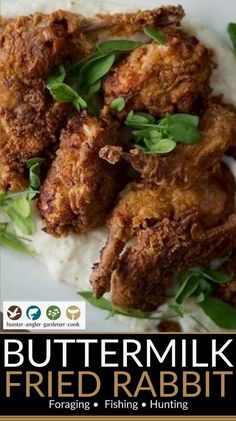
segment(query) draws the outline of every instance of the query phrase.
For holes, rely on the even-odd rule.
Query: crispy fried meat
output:
[[[175,26],[179,26],[181,21],[184,16],[184,9],[180,6],[165,6],[150,10],[138,11],[130,13],[105,14],[99,14],[95,17],[89,19],[81,25],[81,30],[89,35],[94,32],[98,32],[104,36],[104,34],[128,37],[138,32],[142,32],[143,26],[145,25],[157,27]]]
[[[99,151],[101,147],[110,142],[114,143],[118,142],[118,125],[111,121],[101,121],[83,112],[79,115],[73,118],[68,124],[67,128],[63,133],[61,139],[61,143],[54,161],[47,177],[42,187],[38,202],[38,206],[46,225],[45,231],[53,235],[59,235],[66,234],[70,230],[78,232],[84,232],[101,224],[104,223],[106,215],[111,206],[120,186],[119,166],[112,167],[99,157]]]
[[[148,228],[139,230],[132,244],[120,257],[117,268],[112,277],[112,300],[118,306],[125,308],[138,308],[146,311],[150,311],[154,310],[166,300],[166,289],[171,285],[174,272],[196,265],[209,265],[211,259],[225,256],[236,244],[236,214],[232,214],[227,221],[217,227],[208,229],[195,237],[195,226],[186,222],[174,222],[167,219],[157,223],[153,226]]]
[[[234,210],[235,184],[234,179],[230,172],[226,167],[222,166],[220,173],[205,180],[201,183],[176,185],[171,187],[166,185],[155,187],[143,184],[133,183],[128,186],[121,194],[118,202],[113,211],[108,223],[109,229],[109,234],[107,243],[101,255],[101,260],[94,270],[91,279],[95,295],[98,297],[110,288],[110,283],[112,275],[117,266],[120,256],[128,241],[143,227],[151,225],[166,218],[170,220],[180,221],[190,214],[195,214],[195,220],[200,223],[204,228],[215,226],[225,220]]]
[[[137,149],[132,149],[129,153],[123,152],[121,148],[107,146],[101,150],[100,156],[112,164],[116,163],[121,157],[125,158],[137,171],[141,173],[142,178],[152,184],[184,182],[189,182],[203,178],[208,176],[209,171],[217,171],[223,154],[232,146],[236,144],[236,114],[234,110],[229,107],[218,102],[218,100],[211,100],[208,105],[200,121],[200,129],[202,136],[200,142],[194,145],[178,145],[170,154],[150,154],[148,155]]]
[[[179,112],[188,113],[192,111],[196,103],[210,92],[209,85],[209,81],[213,68],[212,53],[194,37],[185,34],[180,30],[173,29],[165,31],[166,42],[163,46],[154,41],[149,44],[144,44],[136,49],[122,61],[115,66],[104,80],[103,87],[105,104],[109,105],[116,97],[123,97],[126,102],[125,109],[118,114],[121,118],[126,116],[128,111],[147,111],[157,117],[161,117],[168,113]]]
[[[80,55],[88,50],[88,44],[84,40],[79,29],[83,18],[63,11],[58,11],[49,15],[37,14],[25,17],[9,20],[0,31],[0,189],[6,189],[17,190],[26,186],[26,180],[24,176],[24,165],[29,158],[44,154],[48,147],[55,143],[58,132],[68,113],[68,105],[63,103],[55,103],[46,88],[44,82],[53,66],[59,65],[64,59]]]

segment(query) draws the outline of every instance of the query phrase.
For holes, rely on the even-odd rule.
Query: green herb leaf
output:
[[[176,122],[172,123],[172,121],[169,127],[169,132],[170,134],[176,142],[180,142],[186,144],[194,144],[198,143],[201,138],[201,134],[197,128],[193,125],[188,123]]]
[[[134,144],[134,146],[135,146],[144,152],[148,154],[158,153],[160,154],[164,153],[168,153],[172,151],[176,146],[176,142],[173,141],[173,140],[166,138],[168,139],[158,139],[156,143],[149,142],[148,139],[144,139],[144,141],[146,145],[146,147],[141,146],[138,144]]]
[[[64,83],[55,83],[50,89],[50,91],[55,100],[61,102],[72,102],[76,100],[78,95],[77,92],[68,85]]]
[[[17,251],[25,253],[32,255],[32,251],[15,235],[6,231],[6,225],[8,224],[0,224],[0,244],[1,244]]]
[[[90,63],[83,69],[84,73],[86,72],[86,74],[85,83],[90,86],[94,84],[108,73],[114,63],[116,57],[115,54],[110,54],[108,55],[100,58]]]
[[[155,153],[170,153],[176,146],[176,142],[180,142],[186,144],[195,144],[200,140],[201,135],[197,127],[199,123],[199,118],[195,116],[186,114],[176,114],[172,115],[168,114],[158,122],[153,116],[147,113],[136,113],[130,111],[125,121],[125,125],[133,129],[132,133],[136,139],[134,146],[148,154]]]
[[[218,299],[210,297],[208,297],[202,302],[198,304],[201,308],[210,319],[218,326],[225,329],[235,329],[236,327],[236,309],[230,305]]]
[[[119,97],[115,99],[111,102],[111,103],[110,107],[112,111],[116,111],[119,112],[123,110],[125,106],[125,99],[123,97]]]
[[[124,309],[116,306],[110,301],[104,298],[103,297],[98,299],[94,298],[92,293],[88,291],[78,292],[79,296],[80,295],[85,299],[92,305],[97,308],[110,312],[111,316],[114,316],[115,314],[124,316],[128,317],[132,317],[140,319],[160,320],[161,317],[157,316],[153,316],[149,313],[146,313],[140,310],[136,309]]]
[[[198,127],[199,123],[199,117],[197,116],[192,115],[188,114],[183,114],[179,113],[181,114],[177,114],[169,115],[170,119],[171,117],[171,122],[174,123],[179,122],[177,123],[190,124],[193,126]]]
[[[187,275],[185,281],[183,281],[180,288],[174,298],[174,302],[180,305],[181,304],[185,301],[184,300],[190,297],[191,297],[194,292],[198,288],[199,284],[199,279],[197,276],[191,275]]]
[[[40,187],[41,182],[40,178],[41,172],[41,166],[45,161],[45,159],[43,158],[34,158],[27,161],[27,166],[29,169],[29,187],[31,191],[30,193],[38,191]]]
[[[205,278],[210,280],[215,283],[224,283],[228,282],[232,280],[232,276],[228,274],[215,270],[204,270],[204,276]]]
[[[162,45],[165,44],[166,40],[166,38],[164,34],[151,27],[145,26],[143,30],[144,30],[144,33],[155,41]]]
[[[230,37],[231,41],[233,45],[234,52],[236,53],[236,23],[229,23],[227,30],[228,30],[228,33]]]
[[[89,91],[88,89],[86,96],[86,99],[89,99],[95,95],[93,94],[95,94],[100,91],[101,87],[101,80],[99,80],[89,87]]]
[[[96,46],[98,50],[104,54],[119,52],[131,51],[142,45],[142,43],[138,41],[126,40],[119,39],[115,40],[107,41],[100,43]]]
[[[62,65],[61,65],[58,67],[53,69],[51,73],[46,82],[46,86],[49,90],[56,84],[64,82],[66,75],[65,67]]]
[[[28,218],[30,214],[30,204],[26,197],[22,196],[21,198],[20,196],[16,198],[13,203],[14,209],[16,209],[19,214],[24,218]]]
[[[155,122],[155,118],[149,114],[147,113],[135,113],[132,111],[131,110],[128,114],[128,115],[125,122],[126,126],[131,127],[135,127],[137,128],[144,127],[147,125],[151,125],[155,130],[156,126],[154,124]]]
[[[103,297],[98,299],[94,298],[93,294],[89,291],[83,291],[78,293],[80,295],[93,306],[104,310],[112,312],[113,311],[113,307],[112,302],[104,298]]]
[[[21,232],[27,235],[32,235],[34,232],[34,224],[31,218],[29,217],[27,218],[23,217],[15,207],[14,203],[11,204],[11,205],[6,208],[6,213],[8,216],[17,227],[18,227]]]

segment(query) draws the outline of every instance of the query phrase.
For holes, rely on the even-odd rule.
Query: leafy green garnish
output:
[[[230,305],[216,298],[211,297],[207,297],[203,302],[199,303],[199,305],[208,317],[217,325],[222,328],[227,329],[235,329],[236,327],[236,309]]]
[[[61,102],[68,102],[73,104],[78,111],[81,109],[87,108],[93,114],[98,114],[98,110],[94,105],[95,102],[100,103],[96,101],[101,88],[101,80],[110,70],[116,59],[120,53],[129,52],[141,45],[140,42],[128,40],[112,40],[110,41],[102,42],[94,46],[92,53],[77,61],[67,66],[60,66],[52,70],[52,72],[46,82],[46,86],[55,100]]]
[[[26,253],[32,255],[32,251],[24,244],[18,236],[7,231],[8,224],[2,223],[0,225],[0,244],[1,244],[17,251],[20,252]]]
[[[56,84],[61,83],[63,83],[66,77],[66,71],[64,66],[62,65],[61,65],[58,67],[53,69],[51,73],[46,82],[46,85],[49,90],[52,87]]]
[[[175,148],[177,143],[192,144],[198,143],[201,137],[198,127],[199,123],[199,117],[187,114],[172,114],[174,115],[167,114],[165,117],[158,121],[151,115],[147,113],[135,113],[131,110],[126,119],[125,124],[132,129],[132,133],[135,139],[134,146],[148,154],[157,153],[169,153]]]
[[[28,160],[27,165],[29,172],[29,185],[28,190],[13,193],[11,192],[0,192],[0,209],[2,216],[11,221],[23,234],[30,235],[34,234],[34,222],[31,213],[31,200],[36,196],[39,191],[40,185],[40,168],[45,159],[42,158],[35,158]],[[19,251],[26,251],[26,247],[24,243],[22,243],[19,237],[7,231],[7,223],[3,223],[0,228],[1,234],[1,244],[7,245]]]
[[[86,85],[91,86],[93,85],[108,73],[114,63],[116,58],[115,54],[109,54],[105,56],[100,58],[99,58],[92,62],[90,62],[84,66],[82,71],[84,75],[84,81]]]
[[[142,43],[138,41],[126,40],[119,39],[115,40],[107,41],[97,44],[96,49],[102,54],[107,54],[121,52],[128,52],[133,50],[139,47]]]
[[[94,298],[92,293],[89,291],[82,291],[84,292],[79,292],[79,296],[80,295],[93,306],[95,307],[109,312],[109,317],[113,317],[115,315],[119,315],[141,319],[157,320],[161,320],[164,316],[154,316],[150,313],[135,309],[124,309],[116,306],[112,303],[113,302],[108,300],[103,297],[98,299]],[[170,317],[176,317],[174,316],[167,316]],[[165,319],[167,318],[166,316]]]
[[[224,302],[210,296],[214,289],[216,284],[229,282],[232,278],[231,276],[222,272],[216,270],[197,268],[192,268],[181,273],[178,278],[180,286],[177,292],[173,298],[173,301],[171,307],[178,315],[183,316],[184,312],[183,305],[186,299],[190,297],[196,297],[197,303],[210,319],[219,326],[227,329],[236,328],[236,309]]]
[[[56,101],[68,103],[72,103],[79,112],[81,108],[86,108],[87,104],[84,99],[80,96],[78,94],[75,90],[68,85],[64,83],[55,83],[57,84],[53,84],[50,88],[50,92],[53,97]]]
[[[166,40],[165,35],[162,33],[151,27],[145,26],[143,30],[144,30],[144,33],[158,43],[162,45],[165,44]]]
[[[228,29],[228,33],[230,37],[231,41],[233,45],[234,52],[236,53],[236,23],[229,23],[228,26],[227,31]]]
[[[125,99],[123,97],[119,97],[115,99],[111,102],[110,107],[112,111],[114,111],[119,112],[123,110],[125,106]]]

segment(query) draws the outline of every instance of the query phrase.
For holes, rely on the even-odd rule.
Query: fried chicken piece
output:
[[[128,37],[138,32],[142,32],[143,28],[145,25],[157,27],[175,26],[179,26],[185,14],[182,6],[164,6],[150,10],[145,10],[128,13],[106,14],[101,14],[89,19],[81,25],[81,30],[86,34],[91,35],[92,32],[99,33],[100,36],[109,35],[123,36]]]
[[[214,295],[218,298],[222,300],[236,308],[236,252],[235,249],[230,259],[220,266],[219,270],[227,274],[231,275],[232,279],[229,282],[221,284],[217,284],[215,289],[214,290]]]
[[[103,160],[99,158],[99,151],[102,146],[109,142],[118,143],[118,124],[111,121],[100,120],[89,115],[85,111],[74,117],[68,124],[66,130],[62,133],[60,146],[55,159],[44,183],[42,187],[38,203],[39,210],[46,223],[45,231],[50,234],[59,236],[67,233],[71,230],[81,233],[93,228],[105,222],[106,215],[120,187],[120,166],[111,167]]]
[[[185,34],[180,30],[172,29],[164,31],[166,39],[165,45],[161,45],[155,41],[148,44],[144,44],[137,48],[121,62],[114,66],[105,79],[103,83],[103,88],[105,104],[110,105],[113,100],[118,97],[123,97],[126,103],[123,111],[117,114],[121,118],[125,117],[130,110],[137,111],[141,111],[145,110],[157,117],[161,117],[168,113],[178,112],[187,113],[192,111],[198,99],[204,97],[210,92],[209,85],[210,77],[214,66],[212,58],[212,52],[208,49],[194,37]]]
[[[185,182],[189,182],[203,178],[208,176],[209,171],[217,171],[220,164],[220,160],[225,151],[232,145],[236,145],[236,112],[228,106],[221,104],[217,99],[210,101],[200,121],[201,140],[197,144],[189,145],[179,144],[170,154],[146,154],[137,149],[132,149],[129,153],[123,152],[121,147],[117,148],[107,146],[100,151],[100,156],[112,164],[114,164],[119,161],[120,157],[124,158],[132,165],[134,169],[141,173],[142,178],[151,184]]]
[[[172,186],[165,185],[161,186],[152,186],[141,183],[132,183],[121,193],[120,198],[112,213],[108,222],[109,232],[107,243],[101,254],[101,260],[99,264],[95,266],[91,279],[95,296],[99,297],[109,290],[112,274],[116,268],[119,261],[119,257],[128,242],[133,236],[137,235],[138,230],[142,227],[151,225],[166,218],[177,221],[182,220],[190,213],[196,215],[196,221],[201,222],[204,227],[210,227],[215,226],[223,221],[234,211],[235,205],[235,182],[232,175],[226,166],[222,165],[221,170],[217,175],[211,176],[202,183],[176,185]]]
[[[48,76],[52,67],[59,65],[67,58],[78,56],[87,52],[89,48],[80,31],[80,25],[83,19],[79,16],[63,11],[57,11],[50,15],[38,14],[9,20],[0,31],[0,189],[5,189],[17,190],[27,185],[24,173],[24,165],[29,158],[43,155],[49,146],[56,142],[57,134],[68,114],[68,104],[55,102],[46,88],[44,82]]]

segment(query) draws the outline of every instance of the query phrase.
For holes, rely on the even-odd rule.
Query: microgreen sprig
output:
[[[8,192],[4,191],[0,192],[0,211],[3,218],[8,220],[24,234],[31,236],[34,232],[34,223],[31,212],[31,201],[36,196],[39,191],[40,185],[40,168],[45,159],[42,158],[33,158],[26,163],[29,171],[29,186],[27,190],[16,192]],[[0,243],[16,250],[29,253],[29,249],[22,240],[22,238],[11,232],[8,228],[11,228],[10,223],[6,222],[0,224]]]
[[[169,153],[175,148],[178,143],[190,144],[190,145],[198,143],[201,137],[201,134],[198,128],[199,123],[199,119],[197,116],[186,114],[172,114],[174,115],[167,114],[165,117],[158,121],[151,115],[147,113],[135,113],[131,111],[126,118],[125,125],[131,129],[135,140],[133,145],[147,154],[160,153]]]
[[[53,69],[46,82],[46,86],[52,96],[56,101],[72,103],[79,112],[82,109],[87,108],[93,114],[98,112],[98,110],[94,109],[94,99],[98,94],[101,88],[101,83],[102,79],[109,71],[120,54],[131,51],[141,45],[140,42],[129,40],[112,40],[104,42],[95,45],[91,54],[73,63],[66,66],[61,65],[57,68]]]
[[[199,306],[212,321],[221,328],[230,329],[236,328],[236,309],[230,305],[218,299],[211,296],[216,284],[230,282],[232,278],[231,276],[222,272],[215,270],[208,270],[200,268],[191,268],[181,273],[178,278],[179,284],[179,288],[174,296],[170,307],[176,312],[176,314],[182,317],[184,314],[184,310],[183,305],[186,299],[192,297],[196,298],[196,302]]]
[[[117,315],[121,315],[127,317],[131,317],[139,319],[159,320],[163,320],[163,315],[160,315],[148,312],[144,312],[140,310],[136,309],[124,309],[117,306],[112,303],[112,301],[105,299],[107,298],[102,297],[98,299],[94,298],[93,294],[89,291],[82,291],[84,292],[79,292],[79,296],[80,295],[93,306],[100,309],[107,311],[109,314],[108,318]],[[165,320],[168,318],[176,317],[175,313],[174,315],[168,315],[164,316]]]

